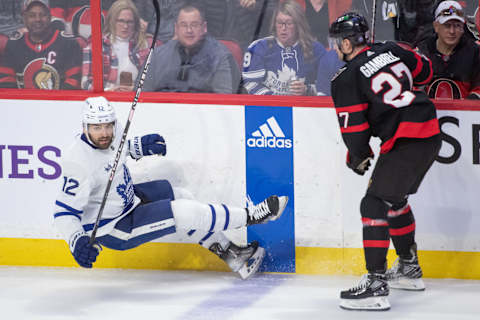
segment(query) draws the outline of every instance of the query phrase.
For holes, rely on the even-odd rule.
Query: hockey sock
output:
[[[386,257],[390,242],[389,237],[387,215],[388,209],[388,205],[380,199],[374,196],[368,194],[361,200],[361,210],[363,230],[363,243],[367,270],[372,273],[384,273],[386,268]]]
[[[408,259],[411,258],[411,254],[410,249],[414,242],[415,234],[415,220],[409,204],[405,201],[403,202],[392,206],[388,212],[389,233],[395,248],[398,256]]]
[[[184,199],[171,201],[171,206],[175,221],[177,227],[186,230],[200,230],[212,232],[215,232],[223,230],[240,228],[246,225],[247,218],[247,214],[244,208],[233,207],[222,204],[205,204],[194,200]]]

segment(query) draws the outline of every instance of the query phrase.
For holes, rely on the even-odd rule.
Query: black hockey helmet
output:
[[[365,18],[359,14],[354,12],[349,12],[342,15],[335,20],[331,25],[329,31],[329,37],[335,39],[348,39],[352,41],[353,45],[358,45],[367,43],[369,36],[368,32],[369,30],[368,24]]]

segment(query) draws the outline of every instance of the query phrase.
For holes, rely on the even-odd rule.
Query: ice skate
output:
[[[341,292],[340,299],[341,297],[340,307],[349,310],[360,310],[383,311],[390,309],[390,304],[388,300],[389,290],[388,284],[386,280],[386,276],[383,274],[373,273],[365,274],[357,286]]]
[[[273,195],[261,202],[256,205],[253,205],[252,201],[248,198],[247,213],[247,226],[256,224],[260,224],[275,220],[279,218],[283,212],[287,204],[288,200],[287,196],[280,196]]]
[[[215,243],[210,246],[209,250],[218,255],[221,259],[225,261],[232,271],[238,273],[242,279],[247,279],[256,273],[265,256],[265,252],[264,248],[260,247],[257,241],[253,241],[245,247],[238,246],[231,242],[230,243],[227,249],[224,250],[219,243]]]
[[[417,250],[416,249],[416,244],[414,244],[410,250],[412,256],[407,258],[403,257],[397,258],[392,267],[386,273],[388,283],[391,288],[415,291],[421,291],[425,290],[425,285],[422,279],[423,273],[421,268],[418,262]]]

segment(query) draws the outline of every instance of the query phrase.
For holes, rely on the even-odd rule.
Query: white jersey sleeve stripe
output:
[[[62,202],[57,200],[55,203],[58,206],[65,209],[69,212],[76,214],[80,214],[84,212],[80,210],[78,210],[69,206]]]

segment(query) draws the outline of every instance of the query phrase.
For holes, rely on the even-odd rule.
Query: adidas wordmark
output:
[[[247,146],[254,148],[292,148],[292,139],[285,138],[285,134],[274,117],[273,117],[268,118],[266,122],[260,126],[258,130],[256,130],[251,134],[251,138],[247,139]]]

